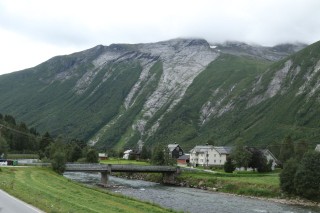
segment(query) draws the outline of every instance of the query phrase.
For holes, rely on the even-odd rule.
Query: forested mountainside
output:
[[[55,57],[33,68],[0,76],[0,113],[13,115],[18,119],[24,121],[41,132],[49,131],[54,135],[64,135],[85,140],[99,148],[122,147],[133,147],[140,143],[151,145],[158,143],[171,143],[176,142],[189,148],[196,144],[204,144],[209,140],[218,145],[231,144],[238,138],[245,140],[247,144],[266,145],[280,141],[289,133],[296,140],[303,139],[313,144],[320,140],[319,123],[319,95],[320,43],[318,42],[300,50],[304,45],[284,45],[271,48],[251,46],[248,52],[248,45],[235,45],[225,44],[210,46],[207,41],[200,39],[175,39],[162,42],[146,44],[115,44],[108,46],[97,46],[91,49],[69,55]]]

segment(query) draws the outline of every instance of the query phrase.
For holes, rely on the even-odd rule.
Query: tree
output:
[[[252,154],[247,150],[245,148],[243,140],[239,139],[240,140],[237,140],[236,144],[230,155],[231,157],[235,162],[237,167],[242,168],[240,167],[244,167],[246,169],[247,169],[251,160]]]
[[[151,158],[151,151],[144,145],[143,144],[142,149],[140,155],[140,159],[146,159],[144,160],[149,159]]]
[[[254,169],[258,169],[256,170],[260,173],[267,172],[271,171],[272,161],[270,165],[270,163],[268,163],[267,159],[261,150],[255,148],[251,148],[250,151],[252,153],[251,160],[249,163],[249,167],[252,167]]]
[[[279,157],[280,161],[284,164],[287,160],[293,157],[294,157],[294,145],[290,136],[287,136],[283,141],[281,145],[280,151],[280,155]]]
[[[87,153],[86,157],[86,161],[89,163],[98,163],[99,161],[99,157],[97,151],[94,149],[90,149]]]
[[[309,199],[320,200],[320,152],[313,151],[305,154],[301,161],[301,162],[294,177],[294,185],[296,193],[299,195]]]
[[[39,155],[40,159],[45,158],[50,158],[50,150],[52,146],[53,143],[54,145],[54,141],[48,132],[46,132],[42,137],[40,141],[39,142]]]
[[[71,147],[70,155],[69,157],[68,155],[70,162],[74,162],[81,158],[82,156],[82,151],[80,147],[81,146],[79,146],[76,144]]]
[[[164,148],[164,165],[169,165],[171,166],[176,165],[176,161],[177,163],[176,159],[171,156],[169,148],[166,146]]]
[[[64,170],[65,172],[65,166],[66,168],[65,164],[66,164],[65,154],[60,152],[56,152],[53,156],[52,161],[52,169],[59,174],[63,174]]]
[[[8,149],[8,145],[6,140],[4,140],[6,139],[0,136],[0,159],[2,155],[5,159],[7,154]]]
[[[164,147],[161,145],[157,145],[154,149],[152,154],[151,163],[154,165],[163,165],[165,164]]]
[[[280,186],[281,190],[289,194],[295,194],[294,179],[298,166],[298,162],[296,161],[297,160],[292,158],[288,160],[284,163],[284,167],[281,173],[280,174]]]
[[[230,157],[228,157],[224,165],[224,171],[227,173],[232,173],[235,169],[236,168]]]
[[[306,141],[302,140],[298,141],[295,147],[295,157],[298,159],[296,160],[301,160],[306,152],[308,151],[308,143]]]

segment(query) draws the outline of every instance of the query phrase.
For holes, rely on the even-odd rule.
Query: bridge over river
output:
[[[101,183],[106,186],[108,179],[108,174],[109,176],[112,172],[116,172],[145,173],[162,173],[163,175],[163,183],[166,183],[173,184],[176,175],[179,174],[179,168],[178,168],[171,166],[147,166],[127,164],[66,164],[66,168],[65,171],[74,172],[100,172],[101,174]]]

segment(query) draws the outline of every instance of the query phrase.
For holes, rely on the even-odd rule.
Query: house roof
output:
[[[220,154],[230,154],[232,147],[222,146],[218,146],[206,145],[202,146],[204,145],[200,146],[197,146],[193,148],[190,152],[193,152],[202,153],[206,152],[210,149],[214,149]]]
[[[212,145],[198,145],[200,146],[196,146],[191,150],[189,151],[192,152],[196,152],[200,153],[207,152],[209,148],[210,149],[214,148],[213,147]]]
[[[181,148],[179,145],[180,144],[168,144],[168,148],[171,153],[175,148],[179,146]]]
[[[265,156],[269,154],[273,159],[274,159],[275,163],[280,164],[280,162],[273,154],[269,149],[263,149],[262,151]]]
[[[131,150],[127,150],[123,152],[125,153],[123,154],[128,154],[133,151]]]
[[[190,155],[184,155],[180,156],[177,160],[186,160],[190,159]]]
[[[98,156],[101,157],[108,157],[108,154],[104,153],[99,153]]]
[[[232,149],[232,147],[222,146],[214,146],[214,150],[215,148],[216,150],[219,154],[230,154]]]

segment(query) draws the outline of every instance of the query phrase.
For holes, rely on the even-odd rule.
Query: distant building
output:
[[[315,151],[316,151],[320,152],[320,144],[318,144],[315,149]]]
[[[266,158],[267,162],[273,161],[272,162],[272,164],[271,169],[274,170],[276,166],[280,164],[280,161],[272,154],[270,150],[266,149],[261,149],[254,147],[246,147],[246,150],[252,153],[253,154],[257,152],[261,153]]]
[[[222,166],[226,162],[227,158],[231,151],[231,147],[215,146],[209,145],[205,145],[203,146],[195,146],[190,152],[190,164],[193,166],[199,166],[197,165],[204,166]]]
[[[184,154],[186,155],[183,155],[178,158],[177,159],[177,164],[184,165],[186,165],[190,163],[190,155],[188,154]]]
[[[99,160],[107,160],[108,158],[108,154],[104,153],[99,153],[98,156],[99,156]]]
[[[131,149],[129,150],[124,151],[123,159],[127,159],[128,161],[129,157],[129,156],[132,151]]]
[[[281,164],[279,160],[273,155],[271,151],[267,149],[263,149],[262,151],[267,160],[268,163],[271,159],[272,161],[272,165],[271,169],[274,170],[276,166],[280,165]]]
[[[179,157],[184,155],[184,151],[183,150],[179,145],[180,144],[176,144],[176,143],[174,144],[169,144],[168,147],[169,151],[169,155],[173,158],[174,158],[178,159]]]

